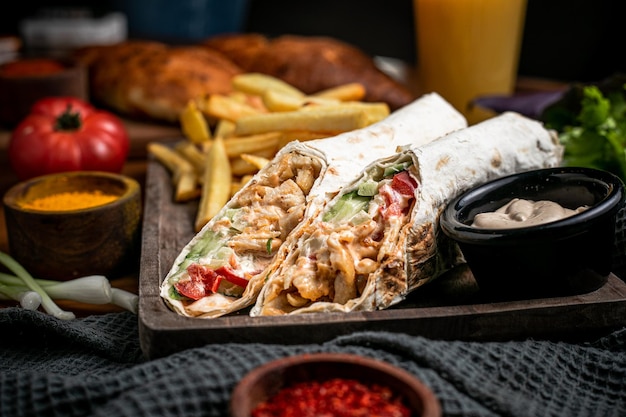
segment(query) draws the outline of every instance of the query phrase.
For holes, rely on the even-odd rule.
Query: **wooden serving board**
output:
[[[337,336],[357,331],[372,330],[399,332],[439,339],[474,340],[479,341],[517,339],[529,337],[560,340],[600,334],[626,325],[626,284],[612,273],[603,287],[591,293],[562,297],[502,302],[491,302],[483,297],[467,267],[460,267],[417,290],[401,303],[387,310],[349,313],[324,313],[271,317],[250,317],[247,310],[214,319],[200,319],[181,316],[169,309],[159,295],[159,287],[180,251],[194,235],[193,224],[198,203],[174,204],[170,173],[149,154],[146,183],[142,247],[139,281],[139,334],[143,352],[149,358],[161,357],[183,349],[216,343],[252,343],[285,344],[321,343]]]

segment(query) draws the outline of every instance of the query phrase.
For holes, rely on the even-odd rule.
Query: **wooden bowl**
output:
[[[313,354],[304,354],[283,358],[267,363],[249,372],[238,384],[233,391],[230,403],[231,417],[249,417],[257,406],[264,401],[270,400],[283,389],[300,382],[323,381],[333,378],[356,380],[367,385],[376,384],[390,388],[393,394],[398,396],[411,412],[411,416],[430,417],[440,417],[442,413],[438,399],[427,386],[410,373],[383,361],[354,354],[334,353],[317,353]]]
[[[141,205],[140,185],[133,179],[123,175],[93,171],[78,171],[37,177],[17,184],[5,193],[3,201],[10,254],[35,277],[44,279],[67,280],[87,275],[98,274],[113,278],[130,272],[138,263]],[[98,193],[111,198],[110,202],[86,208],[71,208],[70,199],[76,199],[76,193]],[[64,207],[53,203],[61,194],[65,195]],[[102,202],[103,196],[88,199],[82,198],[80,202]]]
[[[16,126],[23,118],[29,114],[33,104],[41,98],[55,96],[72,96],[89,101],[87,69],[83,66],[70,60],[35,58],[25,58],[8,62],[0,65],[0,123],[10,128]],[[49,68],[55,64],[60,68],[54,71]]]

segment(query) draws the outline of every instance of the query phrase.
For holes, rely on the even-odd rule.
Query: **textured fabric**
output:
[[[362,332],[346,335],[320,345],[299,345],[223,344],[191,349],[150,361],[142,357],[137,332],[137,317],[129,313],[106,314],[70,321],[60,321],[44,314],[16,308],[0,309],[0,416],[227,416],[231,391],[239,380],[250,370],[270,360],[305,352],[348,352],[381,359],[407,370],[427,384],[439,398],[445,416],[626,416],[626,328],[593,341],[576,343],[529,340],[513,342],[482,342],[440,341],[394,333]]]

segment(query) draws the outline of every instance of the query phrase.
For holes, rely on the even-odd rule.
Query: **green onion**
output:
[[[61,299],[75,301],[90,304],[105,304],[110,303],[112,299],[110,283],[106,277],[101,275],[93,275],[65,281],[58,281],[34,279],[52,299]],[[0,273],[0,283],[13,286],[17,288],[24,287],[23,281],[14,276]]]
[[[13,300],[19,302],[22,307],[29,310],[34,310],[38,309],[41,304],[42,299],[40,295],[36,292],[31,290],[25,290],[21,288],[0,284],[0,299],[7,300]]]
[[[272,252],[272,238],[269,238],[266,243],[266,250],[268,254],[271,254]]]
[[[42,285],[45,291],[54,299],[65,299],[90,304],[106,304],[112,302],[111,286],[109,281],[105,276],[99,275],[93,275],[67,281],[63,281]]]
[[[33,291],[37,292],[41,297],[41,305],[47,313],[59,319],[66,320],[74,319],[75,317],[74,313],[63,310],[55,303],[45,291],[25,269],[15,260],[7,254],[0,252],[0,263],[4,264],[7,268],[23,281],[26,286]]]
[[[60,299],[90,304],[113,304],[119,306],[136,314],[138,309],[138,296],[128,291],[112,287],[109,280],[104,275],[92,275],[65,281],[46,280],[33,278],[20,264],[7,254],[0,252],[0,262],[16,275],[12,275],[0,272],[0,299],[11,299],[19,302],[25,308],[36,310],[41,305],[47,313],[61,319],[72,319],[76,316],[72,313],[61,309],[54,303],[53,299]]]
[[[136,294],[117,288],[111,288],[112,299],[111,302],[116,305],[125,309],[132,312],[132,313],[137,314],[138,310],[138,297]]]

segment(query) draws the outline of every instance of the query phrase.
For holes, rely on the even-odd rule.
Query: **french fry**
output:
[[[187,160],[194,168],[197,174],[201,176],[204,170],[205,160],[205,156],[201,150],[193,143],[189,141],[184,140],[179,142],[174,146],[174,150]],[[212,143],[209,140],[208,143]]]
[[[271,161],[267,158],[261,156],[249,154],[240,154],[241,159],[249,163],[254,166],[259,170],[261,169]]]
[[[247,183],[255,176],[253,175],[243,175],[245,176],[241,177],[241,183],[245,185]]]
[[[227,96],[232,99],[241,103],[245,103],[248,104],[250,95],[241,91],[233,91],[227,94]]]
[[[201,197],[195,223],[195,231],[199,232],[206,223],[226,204],[230,197],[232,177],[230,163],[224,145],[224,140],[220,137],[216,137],[207,155]]]
[[[237,181],[233,181],[231,185],[231,197],[235,194],[253,178],[253,175],[249,174],[251,175],[245,175],[242,177]]]
[[[225,145],[227,155],[231,158],[238,156],[244,153],[256,154],[261,151],[268,150],[274,153],[278,151],[279,139],[281,136],[281,132],[267,132],[256,135],[231,137],[224,140],[224,147]]]
[[[338,111],[336,112],[346,111],[349,109],[359,110],[364,112],[367,125],[372,124],[381,120],[388,116],[390,113],[389,107],[386,103],[380,102],[367,103],[363,102],[345,102],[335,105],[330,105],[323,107],[328,111]],[[317,111],[318,109],[314,107],[304,107],[300,110],[304,112],[313,111]]]
[[[223,119],[221,119],[217,124],[215,131],[215,136],[219,136],[223,138],[231,137],[234,133],[235,127],[235,123],[229,120]]]
[[[227,95],[233,99],[246,104],[256,109],[260,112],[267,112],[268,110],[264,104],[261,96],[250,94],[245,93],[242,91],[233,91]]]
[[[246,136],[231,137],[223,140],[226,153],[229,158],[236,158],[243,154],[253,154],[263,156],[267,155],[272,156],[277,152],[283,132],[269,132],[261,134]],[[205,153],[209,152],[215,141],[205,143],[203,149]],[[221,136],[215,135],[216,138]]]
[[[240,190],[242,189],[244,185],[242,182],[243,181],[234,181],[231,183],[231,187],[230,194],[231,198]]]
[[[309,105],[327,105],[340,104],[339,100],[328,98],[308,96],[298,96],[287,94],[274,90],[268,90],[263,94],[262,99],[265,106],[270,112],[277,112],[294,111]]]
[[[365,97],[366,91],[365,87],[359,83],[350,83],[320,91],[312,95],[315,97],[322,98],[329,98],[336,99],[342,101],[360,101]]]
[[[245,136],[279,130],[305,130],[321,132],[344,132],[364,127],[371,123],[370,118],[362,109],[337,106],[321,106],[313,107],[309,110],[260,114],[242,117],[236,121],[235,135]]]
[[[147,150],[157,158],[172,174],[172,181],[175,187],[174,201],[179,202],[183,202],[192,200],[198,197],[200,193],[198,186],[198,177],[194,168],[190,162],[165,145],[155,142],[147,144]]]
[[[275,77],[259,73],[245,73],[234,76],[232,80],[233,89],[252,95],[262,96],[268,90],[272,90],[295,96],[304,96],[303,92],[291,85]]]
[[[180,115],[180,122],[181,128],[185,136],[194,143],[201,143],[210,139],[210,132],[207,121],[194,100],[189,100],[187,104]]]
[[[233,122],[242,117],[261,113],[258,109],[251,106],[246,103],[225,95],[218,94],[214,94],[209,96],[205,104],[204,114],[205,114],[209,117],[214,117],[218,119],[225,119]]]
[[[226,138],[230,136],[234,133],[235,125],[232,121],[225,119],[220,119],[217,123],[214,134],[215,138],[216,137]],[[213,142],[209,141],[203,144],[203,152],[206,153],[208,152]]]
[[[240,156],[230,159],[231,167],[231,171],[233,175],[239,177],[256,173],[258,170],[257,166],[245,160]],[[268,149],[263,151],[255,153],[255,155],[261,158],[270,159],[274,156],[276,152]]]
[[[303,130],[294,130],[290,131],[280,131],[281,135],[279,139],[279,144],[278,148],[280,149],[289,143],[295,140],[302,142],[312,140],[325,138],[335,136],[342,132],[318,132]]]

